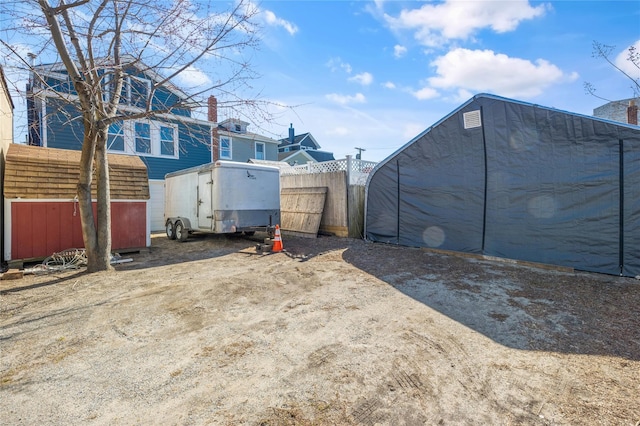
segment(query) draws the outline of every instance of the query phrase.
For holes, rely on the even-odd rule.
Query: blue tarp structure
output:
[[[490,95],[482,94],[474,97],[376,166],[368,180],[366,190],[365,235],[368,240],[408,246],[436,248],[565,266],[581,270],[628,276],[640,276],[640,127],[557,110]]]

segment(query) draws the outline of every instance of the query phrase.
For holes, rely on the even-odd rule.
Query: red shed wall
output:
[[[84,247],[82,236],[80,216],[77,203],[71,202],[11,202],[11,259],[41,258],[71,248],[80,248]],[[112,250],[146,247],[146,202],[111,202],[112,227]],[[96,211],[96,204],[94,203],[94,215]]]

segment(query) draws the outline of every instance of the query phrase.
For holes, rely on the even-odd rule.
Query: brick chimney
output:
[[[212,162],[218,161],[219,157],[219,142],[218,127],[217,123],[218,119],[217,108],[217,100],[215,96],[211,95],[208,99],[208,121],[216,123],[212,128]]]
[[[627,109],[627,123],[630,124],[638,125],[638,106],[636,105],[634,100],[630,100],[629,105]]]

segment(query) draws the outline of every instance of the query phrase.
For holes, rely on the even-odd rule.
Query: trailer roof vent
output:
[[[463,114],[464,125],[464,129],[468,129],[480,127],[482,126],[481,119],[480,110],[473,111],[467,112]]]

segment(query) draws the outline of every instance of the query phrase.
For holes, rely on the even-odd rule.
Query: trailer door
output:
[[[211,230],[213,221],[212,191],[213,185],[212,175],[210,171],[198,174],[198,204],[197,209],[198,227],[201,229]]]

